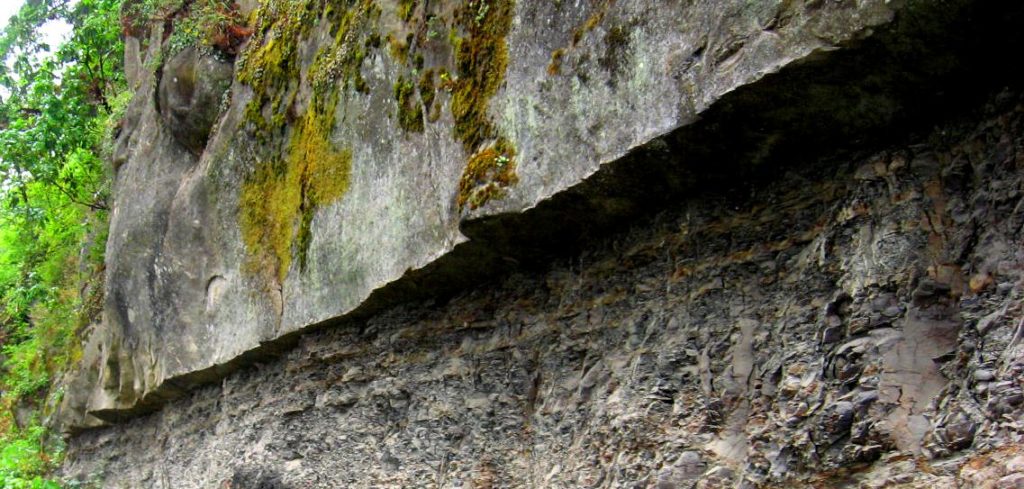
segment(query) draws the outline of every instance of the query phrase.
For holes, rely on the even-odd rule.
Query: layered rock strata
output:
[[[158,412],[72,438],[66,474],[107,488],[506,487],[1009,487],[1022,477],[1021,428],[1024,398],[1022,186],[1024,182],[1024,97],[1005,91],[969,115],[875,151],[821,158],[743,182],[718,181],[626,232],[589,245],[583,252],[540,271],[518,273],[445,299],[398,306],[354,326],[332,328],[302,336],[293,350],[167,404]]]
[[[523,264],[542,263],[657,209],[709,181],[739,179],[842,146],[870,145],[897,136],[906,125],[953,110],[1016,70],[996,54],[1016,42],[1020,8],[979,2],[627,2],[513,2],[506,0],[427,2],[359,1],[336,6],[309,1],[261,3],[250,13],[252,38],[229,52],[176,48],[175,22],[162,23],[128,40],[132,82],[139,85],[115,151],[116,193],[107,252],[107,293],[103,320],[91,333],[80,368],[70,378],[61,417],[68,432],[148,412],[195,387],[292,347],[301,332],[334,324],[355,324],[396,303],[450,293]]]
[[[58,422],[70,434],[65,476],[85,486],[165,488],[442,487],[1013,487],[1024,479],[1020,422],[1024,401],[1021,170],[1024,143],[1021,69],[1004,57],[1021,45],[1022,7],[991,2],[659,2],[363,1],[264,2],[245,10],[252,36],[229,50],[174,49],[174,22],[130,34],[130,79],[139,87],[114,154],[116,177],[104,318],[91,332],[80,367],[68,377]]]

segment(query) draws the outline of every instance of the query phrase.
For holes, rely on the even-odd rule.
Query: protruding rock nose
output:
[[[158,90],[158,99],[161,119],[175,140],[194,153],[200,153],[204,149],[211,130],[219,115],[223,97],[230,86],[233,75],[233,65],[212,55],[204,54],[194,47],[188,47],[171,57],[164,66]]]

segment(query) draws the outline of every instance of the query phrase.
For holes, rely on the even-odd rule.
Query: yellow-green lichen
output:
[[[254,272],[274,270],[277,282],[283,284],[295,255],[300,259],[300,268],[304,268],[306,253],[310,243],[312,218],[316,210],[337,200],[346,192],[350,181],[352,154],[348,148],[338,148],[329,140],[334,116],[311,107],[292,134],[285,158],[258,164],[254,174],[244,182],[241,195],[241,227],[244,242],[249,253],[249,269]]]
[[[284,282],[295,258],[303,270],[312,235],[311,224],[316,211],[340,199],[348,189],[353,154],[349,148],[336,146],[331,140],[337,107],[344,89],[349,88],[361,93],[367,88],[360,71],[368,47],[380,44],[372,24],[380,14],[372,0],[353,0],[327,3],[321,0],[271,1],[261,5],[257,18],[258,31],[243,57],[238,79],[252,87],[254,95],[246,110],[247,119],[257,130],[258,153],[263,155],[243,184],[240,199],[240,225],[248,256],[247,268],[254,273],[266,273],[279,284]],[[327,20],[334,39],[331,45],[318,51],[305,78],[301,75],[298,45],[315,23]],[[299,87],[304,84],[311,88],[307,101],[301,100]]]
[[[515,150],[507,139],[501,138],[492,146],[482,149],[471,157],[459,183],[458,196],[458,204],[461,209],[467,206],[471,209],[475,209],[492,199],[504,196],[507,188],[517,183],[518,179],[515,170]]]

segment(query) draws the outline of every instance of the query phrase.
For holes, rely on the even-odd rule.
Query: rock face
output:
[[[452,1],[427,3],[362,1],[332,10],[310,0],[296,3],[269,1],[254,11],[254,33],[235,64],[234,85],[226,89],[229,64],[190,48],[170,57],[156,72],[133,73],[140,85],[115,152],[116,196],[108,245],[108,289],[104,320],[90,339],[83,366],[63,410],[70,430],[150,410],[189,389],[293,343],[295,334],[312,326],[363,317],[388,305],[467,284],[528,255],[542,233],[552,243],[558,220],[601,228],[645,212],[644,186],[660,185],[658,194],[676,194],[693,185],[705,164],[740,175],[810,139],[823,146],[876,133],[926,103],[952,72],[970,72],[970,49],[1007,41],[981,19],[1007,23],[1015,13],[962,1],[939,7],[927,4],[714,1],[693,3]],[[649,155],[670,163],[622,165],[623,157],[641,146],[657,154],[656,137],[692,128],[676,146],[686,154]],[[537,235],[494,224],[534,208],[568,215],[567,219],[528,218]],[[149,32],[149,59],[161,59],[173,24]],[[757,82],[767,74],[781,70],[780,83]],[[608,179],[625,174],[620,189]]]
[[[279,359],[228,375],[221,384],[197,390],[154,413],[72,438],[66,474],[85,480],[95,476],[108,488],[309,487],[958,487],[1012,487],[1024,476],[1020,442],[1024,347],[1020,340],[1024,270],[1021,200],[1024,181],[1024,96],[1006,92],[974,115],[871,153],[819,159],[754,181],[710,186],[627,232],[609,238],[542,271],[516,274],[441,302],[429,301],[396,307],[355,327],[337,327],[302,336],[297,346]]]
[[[164,126],[170,133],[175,141],[198,154],[204,149],[211,130],[219,115],[233,76],[232,65],[209,55],[203,55],[195,48],[187,48],[176,54],[162,67],[160,79],[158,83],[158,107]]]
[[[129,42],[139,93],[129,107],[115,152],[116,194],[109,239],[105,317],[89,337],[81,367],[68,381],[60,419],[71,437],[67,476],[106,487],[835,487],[935,487],[1021,479],[1014,447],[986,451],[1019,438],[1021,394],[1020,327],[1022,113],[1020,68],[1000,54],[1019,46],[1024,7],[982,2],[519,1],[352,1],[339,5],[309,1],[261,3],[250,15],[252,33],[232,66],[223,53],[188,48],[165,58],[172,22]],[[1003,469],[979,470],[991,458]]]
[[[290,334],[377,303],[372,294],[446,256],[467,239],[459,227],[487,216],[521,212],[592,176],[608,162],[697,118],[716,100],[783,67],[866,36],[893,19],[895,8],[880,0],[851,4],[752,3],[744,1],[678,2],[521,2],[486,0],[427,2],[365,1],[331,10],[313,0],[295,3],[268,1],[255,12],[255,32],[235,64],[235,82],[209,137],[205,133],[219,104],[224,65],[188,49],[174,56],[155,73],[143,73],[118,152],[115,205],[108,248],[108,289],[105,318],[88,349],[84,368],[94,391],[69,401],[68,409],[110,420],[158,405],[187,386],[218,378],[244,358],[259,355]],[[151,31],[148,57],[156,60],[168,33]]]

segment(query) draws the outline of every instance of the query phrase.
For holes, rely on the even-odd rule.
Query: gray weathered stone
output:
[[[1022,6],[976,1],[755,2],[723,0],[687,2],[518,2],[505,39],[510,62],[470,129],[487,130],[481,142],[467,143],[453,105],[469,83],[444,32],[454,25],[462,44],[510,3],[499,0],[415,2],[410,19],[401,19],[394,0],[334,31],[330,14],[299,28],[282,24],[295,12],[269,12],[240,58],[230,91],[220,90],[228,67],[204,51],[185,50],[154,72],[143,70],[114,152],[116,196],[109,240],[105,315],[89,336],[81,367],[67,381],[61,419],[70,433],[66,478],[112,488],[317,487],[994,487],[1024,442],[1023,253],[1021,199],[1024,133],[1020,67],[1003,59],[1020,41]],[[430,105],[417,77],[435,68],[447,70]],[[152,29],[145,58],[157,60],[167,33]],[[493,167],[482,177],[466,170],[490,150]],[[199,74],[190,90],[174,83],[174,73]],[[271,61],[291,44],[294,64]],[[286,67],[282,85],[262,86]]]
[[[187,47],[172,57],[161,67],[159,84],[157,88],[159,109],[161,119],[175,140],[193,152],[200,153],[205,147],[211,130],[218,117],[228,89],[234,76],[232,65],[209,54],[204,54],[194,47]]]
[[[242,190],[256,167],[278,157],[269,148],[287,148],[298,129],[255,136],[248,105],[255,95],[249,85],[235,81],[231,99],[200,155],[216,108],[225,64],[186,48],[155,73],[144,73],[115,152],[116,194],[108,248],[108,290],[104,320],[90,339],[82,370],[95,392],[72,395],[64,407],[71,420],[87,413],[109,420],[153,408],[193,385],[209,381],[286,345],[296,331],[410,297],[428,295],[436,285],[471,281],[477,275],[429,271],[477,256],[480,275],[500,261],[486,243],[503,241],[502,234],[486,232],[467,243],[466,230],[497,217],[529,210],[585,180],[600,181],[599,169],[656,138],[695,121],[718,100],[785,67],[814,61],[890,25],[901,4],[873,0],[856,3],[710,1],[693,3],[598,2],[586,5],[563,2],[516,2],[507,39],[509,65],[485,115],[515,150],[516,183],[476,209],[459,205],[460,179],[470,155],[452,135],[454,119],[446,110],[422,132],[405,132],[395,121],[394,83],[409,72],[402,60],[370,47],[358,68],[368,88],[342,86],[327,144],[352,150],[344,198],[303,212],[301,225],[284,216],[285,233],[306,233],[278,253],[277,265],[252,259],[261,252],[244,239]],[[327,19],[320,19],[305,38],[275,41],[297,43],[299,74],[307,73],[320,46],[327,44]],[[309,79],[300,77],[286,86],[296,102],[280,115],[286,121],[301,116],[313,95]],[[381,2],[380,35],[398,26],[395,2]],[[146,58],[153,61],[163,47],[160,29],[153,29]],[[594,223],[625,211],[609,200]],[[907,7],[907,16],[935,16],[927,7]],[[451,60],[429,50],[431,62],[443,68]],[[841,103],[841,98],[821,91],[822,103]],[[559,69],[548,67],[554,51],[560,53]],[[158,92],[163,123],[149,93]],[[441,91],[437,103],[450,105],[452,97]],[[448,10],[443,1],[433,6],[443,16]],[[876,105],[881,117],[890,117],[884,105]],[[195,73],[195,85],[182,82]]]
[[[195,390],[154,413],[72,437],[64,472],[70,480],[100,479],[104,488],[309,487],[852,487],[881,488],[994,487],[1015,482],[1022,410],[1007,411],[964,388],[981,365],[995,373],[993,398],[1020,385],[1024,361],[1012,353],[1014,332],[997,329],[980,341],[966,322],[1000,309],[1017,318],[1024,286],[1007,295],[990,288],[977,292],[933,265],[947,262],[954,271],[994,258],[1012,261],[1006,276],[1018,274],[1024,214],[1008,212],[1021,200],[991,200],[993,189],[1024,186],[1017,155],[1024,154],[1024,97],[990,108],[987,116],[945,126],[866,156],[818,159],[744,184],[729,182],[697,192],[627,231],[593,243],[577,256],[469,289],[446,301],[425,301],[397,306],[357,324],[303,334],[283,356],[227,375],[222,382]],[[841,317],[867,317],[882,303],[896,302],[907,313],[887,325],[824,347],[819,340],[821,310],[842,296]],[[948,180],[928,165],[900,167],[890,183],[856,179],[851,171],[867,161],[933,154],[941,167],[962,156],[987,172],[966,182]],[[975,239],[965,247],[945,247],[961,230],[920,225],[926,219],[947,217],[957,201],[970,203]],[[1008,141],[1013,151],[995,151],[990,141]],[[955,353],[943,361],[933,353],[949,348]]]

